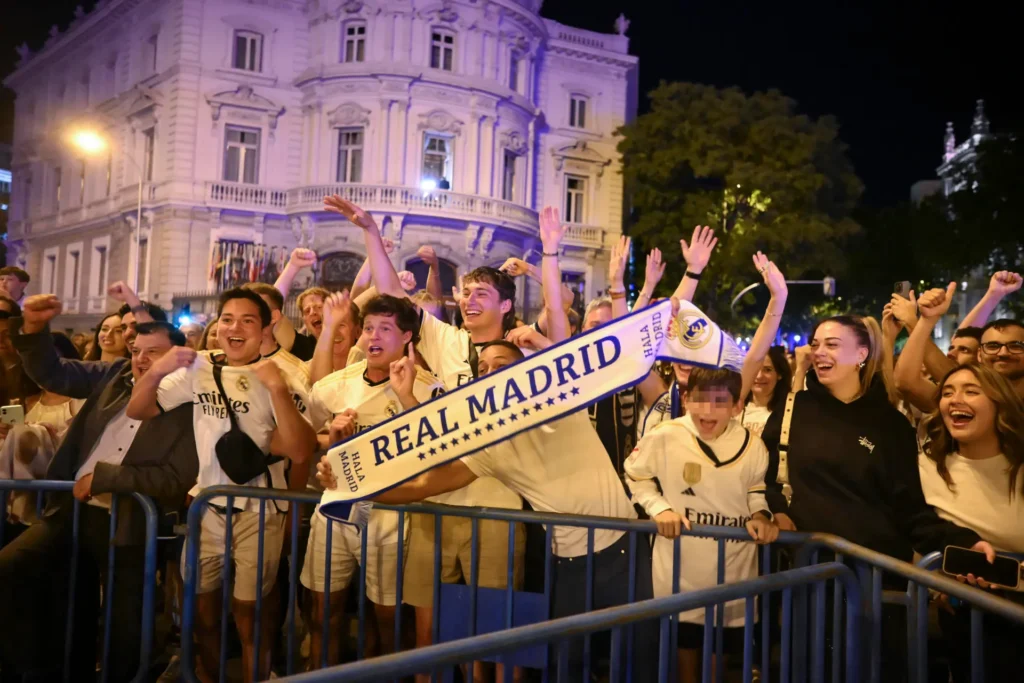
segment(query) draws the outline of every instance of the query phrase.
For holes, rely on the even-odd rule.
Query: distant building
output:
[[[982,142],[991,138],[990,125],[984,110],[984,101],[980,99],[976,101],[976,107],[970,130],[970,136],[957,146],[953,123],[948,121],[944,141],[943,163],[937,168],[937,173],[942,180],[944,194],[948,196],[965,187],[966,181],[964,177],[965,172],[971,169],[977,156],[977,148]]]
[[[106,282],[138,277],[140,294],[169,309],[173,300],[199,302],[252,272],[269,280],[283,255],[301,243],[321,254],[318,281],[337,288],[351,281],[365,254],[359,230],[321,210],[323,195],[337,193],[366,207],[397,245],[393,262],[425,279],[425,270],[414,254],[423,243],[437,246],[446,287],[474,266],[499,265],[509,256],[539,258],[538,209],[555,204],[569,225],[562,268],[584,299],[604,290],[610,241],[621,233],[624,209],[616,129],[636,116],[638,60],[629,54],[628,22],[621,16],[612,35],[580,30],[538,16],[541,0],[286,0],[260,4],[241,0],[100,0],[91,14],[79,11],[66,33],[54,29],[42,50],[34,55],[23,47],[18,68],[3,82],[17,93],[13,155],[14,183],[9,241],[13,257],[33,274],[32,291],[56,291],[65,301],[65,328],[90,324],[113,305],[105,296]],[[74,125],[93,125],[114,141],[114,152],[89,160],[60,143],[62,132]],[[519,310],[537,310],[539,286],[523,286]],[[135,224],[139,176],[144,188],[141,226]],[[135,230],[141,230],[139,259],[134,258]]]
[[[918,205],[927,198],[943,191],[943,180],[932,179],[930,180],[922,180],[915,183],[911,186],[910,197],[913,204]]]

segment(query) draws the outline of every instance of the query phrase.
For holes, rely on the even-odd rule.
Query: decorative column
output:
[[[380,178],[383,183],[387,184],[389,175],[389,153],[391,133],[391,120],[390,113],[392,101],[383,99],[380,101],[381,107],[381,111],[380,115],[383,140],[380,152]]]
[[[536,117],[530,119],[528,127],[528,141],[525,155],[526,163],[524,204],[531,209],[535,209],[535,191],[534,175],[535,171]]]

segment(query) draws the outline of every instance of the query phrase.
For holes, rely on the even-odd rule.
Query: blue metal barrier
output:
[[[299,675],[285,679],[297,683],[316,683],[326,681],[343,681],[353,683],[377,681],[411,675],[442,666],[456,666],[464,662],[489,658],[499,653],[550,642],[565,643],[568,639],[609,630],[621,637],[621,630],[631,624],[654,619],[661,620],[662,643],[658,681],[668,681],[674,647],[666,642],[670,620],[679,612],[704,607],[710,615],[712,605],[745,598],[748,615],[752,615],[754,597],[776,591],[789,591],[796,587],[834,580],[841,582],[854,605],[847,613],[845,650],[846,656],[845,676],[847,681],[859,681],[860,645],[856,624],[859,619],[860,587],[852,570],[840,563],[832,562],[777,573],[744,581],[561,618],[497,633],[486,634],[408,652]],[[744,671],[749,671],[754,661],[749,647],[744,650]],[[748,643],[752,637],[753,619],[746,626]],[[612,667],[612,682],[618,681],[618,669]],[[705,681],[711,672],[706,669]]]
[[[134,681],[144,681],[148,674],[153,644],[155,609],[155,592],[157,564],[157,508],[151,498],[134,492],[131,496],[139,503],[145,516],[145,527],[141,637],[138,669]],[[72,651],[79,544],[81,502],[73,500],[71,552],[69,570],[69,596],[65,629],[65,645],[63,655],[63,681],[70,681],[70,660]],[[104,588],[104,628],[101,664],[101,683],[106,683],[110,650],[112,597],[115,578],[114,564],[116,549],[114,542],[117,527],[119,494],[112,494],[110,512],[110,529],[106,584]],[[37,493],[37,516],[42,517],[44,507],[43,496],[48,493],[72,491],[75,482],[43,480],[19,480],[1,479],[0,484],[0,509],[6,514],[8,491],[27,491]],[[0,549],[6,544],[3,528],[0,524]]]

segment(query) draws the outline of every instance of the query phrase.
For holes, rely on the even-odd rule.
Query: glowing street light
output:
[[[87,156],[94,156],[111,148],[108,140],[99,132],[89,129],[74,129],[67,137],[69,144],[81,153]],[[125,157],[129,160],[138,172],[138,188],[134,250],[134,291],[139,292],[140,252],[141,220],[144,178],[142,169],[130,154],[124,153]]]

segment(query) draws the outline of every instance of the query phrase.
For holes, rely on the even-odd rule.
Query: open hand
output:
[[[957,282],[950,282],[948,286],[945,290],[937,288],[929,290],[923,294],[918,300],[918,306],[922,318],[933,320],[940,318],[947,313],[950,307],[957,288]]]
[[[546,206],[541,212],[539,219],[539,228],[541,240],[544,252],[552,253],[556,253],[560,246],[561,242],[567,227],[561,222],[559,211],[556,207]]]
[[[643,291],[649,295],[653,294],[665,271],[667,263],[662,260],[662,254],[659,248],[654,248],[647,256],[647,261],[645,271],[645,279],[643,287]]]
[[[761,274],[765,284],[774,298],[784,298],[788,296],[788,288],[784,276],[773,262],[768,259],[769,258],[759,251],[752,257],[755,269]]]
[[[350,318],[351,308],[351,301],[348,290],[332,293],[323,301],[322,316],[323,330],[333,332],[341,323]]]
[[[689,530],[692,528],[688,519],[681,516],[673,510],[665,510],[654,517],[658,530],[658,534],[671,539],[680,535],[682,529]]]
[[[617,243],[613,244],[612,251],[609,263],[608,280],[611,288],[623,288],[624,275],[630,251],[631,239],[626,236],[621,236]]]
[[[687,270],[696,274],[701,273],[706,266],[718,241],[714,236],[714,230],[707,226],[695,226],[689,245],[685,239],[680,240],[681,251],[687,265]]]
[[[367,212],[355,204],[342,198],[338,195],[331,195],[324,198],[324,210],[328,212],[336,213],[345,217],[351,222],[357,226],[364,229],[377,228],[375,221]]]

